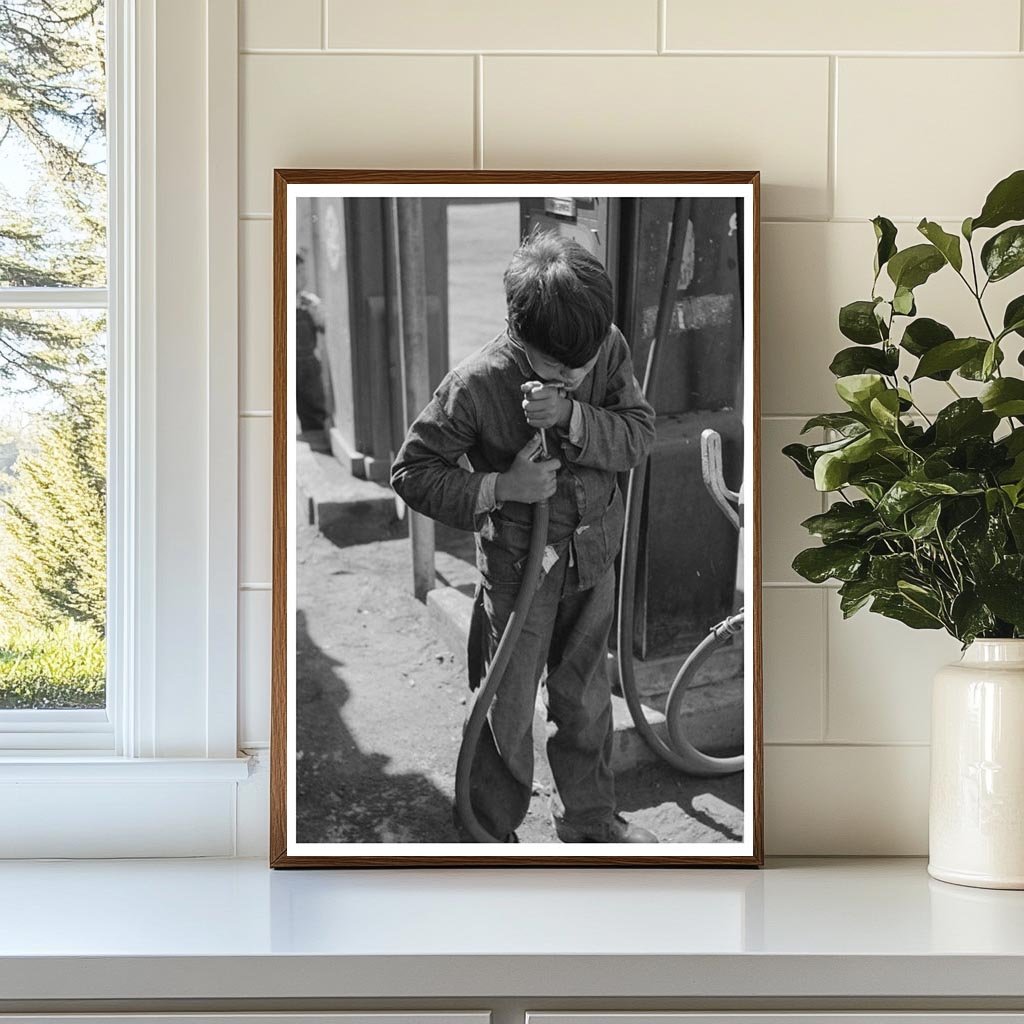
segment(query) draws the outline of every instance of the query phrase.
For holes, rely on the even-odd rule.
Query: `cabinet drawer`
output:
[[[1012,1012],[906,1012],[900,1013],[878,1012],[788,1012],[767,1013],[652,1012],[640,1013],[618,1012],[597,1013],[549,1012],[532,1012],[527,1014],[527,1024],[1024,1024],[1024,1013]]]
[[[311,1014],[279,1012],[234,1014],[209,1012],[189,1013],[136,1014],[129,1013],[8,1015],[0,1013],[0,1024],[490,1024],[490,1013],[472,1011],[389,1012],[356,1011]]]

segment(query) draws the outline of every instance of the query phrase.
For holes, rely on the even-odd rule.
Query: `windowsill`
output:
[[[1024,1000],[1024,893],[967,889],[931,880],[920,858],[779,858],[762,870],[546,869],[271,871],[262,860],[199,859],[0,863],[0,907],[17,928],[0,929],[0,1011],[4,1000],[233,1000],[453,998],[629,998],[766,1000],[771,998],[953,1000],[974,1004],[997,997]]]
[[[43,753],[27,752],[0,755],[0,783],[47,782],[219,782],[243,781],[249,776],[251,758],[245,756],[232,758],[135,758],[119,757],[108,754],[91,754],[81,751]]]

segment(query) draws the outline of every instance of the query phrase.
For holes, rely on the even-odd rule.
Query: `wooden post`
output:
[[[425,259],[422,200],[418,198],[398,198],[393,201],[397,207],[395,220],[397,228],[399,265],[399,297],[401,313],[403,367],[407,426],[429,402],[431,395],[429,362]],[[434,523],[428,518],[409,509],[409,527],[412,549],[414,594],[422,601],[435,584],[434,554],[435,550]]]

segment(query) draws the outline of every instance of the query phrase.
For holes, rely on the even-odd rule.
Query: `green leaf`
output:
[[[990,379],[994,371],[995,367],[999,365],[1000,361],[1001,352],[997,341],[993,341],[987,347],[983,356],[981,372],[982,378],[986,380]]]
[[[1017,427],[1009,434],[1004,438],[1002,442],[1008,452],[1012,457],[1024,451],[1024,427]]]
[[[892,308],[895,313],[905,316],[913,316],[916,312],[916,308],[913,291],[903,286],[899,286],[895,291],[892,303]]]
[[[844,461],[851,466],[868,459],[876,452],[888,443],[887,439],[882,435],[875,433],[863,433],[842,450]],[[887,392],[887,394],[895,394],[895,392]]]
[[[813,478],[814,474],[813,462],[810,456],[810,450],[809,446],[797,443],[792,443],[787,445],[781,450],[782,454],[791,460],[802,474],[809,478]]]
[[[891,221],[879,214],[872,221],[876,238],[876,250],[874,262],[874,271],[876,279],[885,263],[896,253],[897,249],[895,243],[897,228]]]
[[[908,532],[909,536],[915,540],[923,540],[935,531],[942,509],[941,501],[933,500],[920,505],[914,509],[910,516],[913,526]]]
[[[813,582],[820,583],[830,578],[847,580],[855,578],[866,557],[859,544],[840,542],[803,550],[793,560],[792,567],[800,576]]]
[[[970,232],[979,228],[995,228],[1008,221],[1024,219],[1024,170],[1017,170],[994,186],[986,198],[982,211],[978,216],[970,220]]]
[[[975,338],[957,338],[941,343],[925,352],[921,357],[912,379],[917,380],[923,378],[944,379],[940,376],[943,372],[957,369],[968,360],[976,356],[983,357],[988,344],[983,340]]]
[[[947,540],[963,551],[963,560],[970,566],[973,575],[989,572],[1005,557],[1008,539],[1001,515],[992,516],[987,513],[983,502],[972,497],[958,500],[954,505],[953,516],[963,515],[959,508],[974,509],[967,519],[948,531]]]
[[[893,484],[878,503],[877,512],[888,525],[897,525],[901,516],[923,502],[931,498],[947,494],[957,494],[957,488],[949,484],[932,481],[917,481],[909,479],[902,479]]]
[[[874,311],[878,300],[858,300],[845,305],[840,309],[838,321],[839,331],[847,338],[859,345],[871,345],[887,339],[887,334],[884,327],[876,317]]]
[[[991,382],[982,392],[979,397],[982,406],[988,411],[1001,418],[1024,415],[1024,381],[1018,378],[1006,377]]]
[[[825,492],[838,489],[849,479],[850,464],[843,456],[843,451],[827,452],[815,461],[813,475],[816,489]]]
[[[885,429],[892,431],[897,430],[899,422],[900,398],[899,392],[894,389],[890,389],[872,399],[869,405],[869,410],[874,420]]]
[[[864,495],[868,494],[867,484],[872,483],[883,484],[882,488],[873,500],[877,502],[882,501],[882,495],[898,480],[902,480],[907,468],[889,461],[894,449],[881,449],[883,459],[873,459],[869,462],[865,462],[853,467],[850,473],[850,483],[864,491]],[[904,457],[906,452],[902,450]]]
[[[1024,266],[1024,225],[1016,225],[1007,228],[987,241],[981,250],[981,263],[990,281],[997,281],[1006,278]]]
[[[866,415],[871,399],[885,391],[886,386],[883,378],[876,374],[866,373],[852,375],[840,378],[835,383],[837,393],[854,411]]]
[[[944,628],[941,620],[913,605],[905,598],[901,596],[879,595],[872,603],[871,610],[886,617],[897,620],[914,629],[935,629]]]
[[[999,488],[987,488],[984,495],[987,511],[991,514],[1004,508],[1004,503],[1008,501],[1008,496]]]
[[[869,370],[875,370],[890,376],[897,371],[899,363],[899,352],[896,347],[887,345],[882,349],[863,347],[851,347],[840,350],[832,360],[829,369],[835,376],[840,377],[862,373]]]
[[[1010,301],[1005,309],[1003,319],[1003,326],[1004,330],[1001,335],[1012,331],[1024,337],[1024,294]]]
[[[990,633],[995,627],[994,617],[991,612],[974,592],[962,592],[956,596],[951,606],[950,617],[954,624],[957,638],[967,644],[978,637]]]
[[[938,223],[922,219],[917,228],[935,247],[955,270],[960,271],[962,267],[962,256],[960,246],[960,240],[957,236],[947,233]]]
[[[809,532],[827,544],[851,538],[879,528],[879,523],[870,502],[861,500],[852,503],[836,502],[827,511],[804,520],[801,525]]]
[[[896,286],[912,290],[925,282],[933,274],[943,267],[946,263],[944,256],[931,244],[919,244],[899,251],[889,260],[886,269],[890,278]]]
[[[1010,623],[1020,629],[1024,629],[1024,588],[1018,580],[1000,572],[978,583],[977,590],[978,596],[998,618]]]
[[[963,398],[953,402],[941,410],[937,415],[934,422],[935,436],[939,444],[944,445],[954,444],[967,438],[977,436],[990,437],[998,425],[999,417],[991,413],[987,413],[979,400],[975,398]]]
[[[1024,508],[1016,507],[1007,513],[1006,517],[1018,551],[1024,552]],[[1018,499],[1019,504],[1019,494]]]
[[[987,480],[983,474],[976,472],[955,470],[935,480],[934,482],[951,487],[956,493],[962,495],[982,493]]]
[[[972,226],[973,218],[969,217],[964,219],[961,226],[961,232],[964,238],[969,241],[971,240],[973,232]]]
[[[840,606],[844,619],[851,616],[864,606],[869,599],[878,593],[878,588],[876,584],[868,580],[852,580],[842,584],[838,591],[840,598]]]
[[[991,354],[992,370],[985,372],[985,360],[988,356],[991,345],[987,345],[984,352],[973,356],[964,362],[957,370],[957,375],[964,379],[982,382],[988,381],[994,372],[995,368],[1002,364],[1004,353],[997,345]]]
[[[864,425],[861,419],[849,413],[826,413],[811,418],[802,426],[801,435],[815,428],[825,428],[843,431],[856,426]]]
[[[908,324],[904,331],[900,344],[903,348],[914,356],[921,357],[928,351],[942,343],[954,339],[955,335],[948,327],[932,319],[925,317],[921,317]]]
[[[831,452],[835,452],[846,447],[856,438],[867,432],[863,428],[856,433],[844,435],[835,440],[810,446],[810,455],[812,463],[823,454]]]
[[[886,589],[893,590],[897,587],[898,581],[908,573],[913,562],[913,557],[908,553],[903,552],[875,556],[871,559],[868,577],[875,585]]]

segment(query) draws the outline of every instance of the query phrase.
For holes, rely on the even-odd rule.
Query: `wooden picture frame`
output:
[[[760,866],[763,862],[763,791],[759,345],[759,172],[424,171],[276,169],[273,221],[273,540],[270,866],[276,867],[519,866]],[[614,839],[559,843],[537,816],[526,818],[536,835],[507,844],[462,842],[438,809],[450,796],[450,756],[459,744],[453,716],[469,714],[474,696],[454,687],[459,641],[439,627],[437,668],[450,674],[416,688],[417,679],[387,661],[423,624],[407,598],[395,598],[406,616],[383,627],[381,614],[347,607],[313,637],[309,618],[359,581],[369,606],[393,586],[387,567],[353,570],[337,558],[355,558],[349,540],[370,531],[362,552],[398,552],[403,519],[388,520],[387,475],[399,438],[449,367],[449,342],[473,317],[459,313],[450,331],[448,294],[475,295],[497,275],[475,250],[458,264],[459,282],[448,282],[454,246],[437,242],[456,223],[468,246],[492,238],[480,218],[513,216],[502,204],[519,200],[514,245],[486,245],[509,256],[528,228],[568,235],[603,260],[615,290],[615,310],[639,381],[653,346],[659,369],[649,382],[657,418],[653,452],[641,463],[625,534],[634,585],[617,596],[633,613],[619,629],[639,701],[648,699],[641,687],[661,685],[706,641],[696,656],[700,708],[674,700],[667,708],[679,730],[654,723],[669,756],[683,759],[687,773],[645,764],[641,739],[616,731],[616,744],[638,743],[630,785],[646,780],[671,828],[671,842],[630,844],[620,829],[600,833]],[[445,735],[453,750],[429,753],[434,771],[389,775],[384,755],[360,736],[383,736],[380,713],[359,735],[346,721],[352,698],[346,658],[368,660],[361,637],[381,632],[379,677],[364,673],[359,692],[387,702],[397,722],[443,712],[443,727],[424,734]],[[346,508],[345,486],[299,484],[299,463],[350,474],[355,506]],[[431,585],[436,575],[423,541],[413,541],[407,590]],[[419,743],[409,723],[388,755],[397,764]],[[414,539],[427,521],[393,501],[394,515],[406,514]],[[634,831],[648,812],[637,795],[627,816]],[[525,350],[498,319],[479,344],[497,335]],[[431,613],[458,589],[451,585],[421,608]],[[332,724],[335,731],[299,750],[299,722],[304,740]],[[687,772],[708,766],[730,773],[708,779]],[[419,794],[404,807],[403,779]],[[301,288],[312,261],[317,285]],[[301,573],[294,551],[301,535],[304,551]],[[699,439],[708,428],[725,442]],[[742,760],[727,760],[730,741]]]

